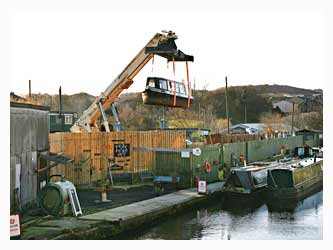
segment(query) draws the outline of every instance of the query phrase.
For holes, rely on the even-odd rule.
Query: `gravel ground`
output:
[[[93,190],[81,190],[77,191],[83,214],[88,214],[103,210],[117,207],[125,205],[131,203],[155,197],[157,195],[153,191],[153,185],[146,185],[144,186],[134,187],[129,189],[123,188],[115,188],[111,191],[107,191],[107,196],[108,202],[100,202],[100,193]]]

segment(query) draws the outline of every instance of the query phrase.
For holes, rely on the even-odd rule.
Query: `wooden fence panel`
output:
[[[155,162],[156,153],[148,151],[134,151],[133,147],[149,147],[172,148],[186,148],[185,138],[186,139],[185,131],[123,131],[121,132],[113,132],[107,133],[103,132],[83,133],[57,133],[49,134],[49,142],[50,152],[58,153],[62,151],[64,155],[74,159],[74,163],[65,165],[59,165],[51,170],[51,174],[64,174],[67,179],[77,185],[86,184],[90,184],[107,176],[107,166],[114,164],[123,166],[123,170],[114,171],[114,173],[133,172],[139,172],[145,170],[152,170]],[[129,155],[125,155],[120,157],[115,156],[115,144],[129,144]]]

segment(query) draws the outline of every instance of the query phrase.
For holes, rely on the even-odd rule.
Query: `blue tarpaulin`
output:
[[[164,176],[154,176],[154,182],[161,182],[170,183],[174,183],[174,178],[178,184],[179,180],[180,182],[180,177]]]

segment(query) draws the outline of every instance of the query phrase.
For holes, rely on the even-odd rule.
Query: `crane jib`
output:
[[[121,93],[125,89],[131,86],[133,82],[133,78],[155,54],[156,55],[166,58],[168,62],[171,61],[183,61],[187,62],[189,61],[193,62],[195,58],[191,55],[188,55],[177,49],[175,41],[177,37],[174,32],[170,31],[166,32],[162,31],[167,34],[163,34],[157,33],[139,53],[134,58],[125,68],[122,72],[107,88],[103,93],[108,98],[102,102],[104,109],[114,101]],[[99,106],[94,101],[83,113],[79,119],[74,124],[71,129],[72,132],[78,132],[83,131],[90,132],[97,128],[96,121],[102,115]],[[188,107],[191,100],[188,98]]]

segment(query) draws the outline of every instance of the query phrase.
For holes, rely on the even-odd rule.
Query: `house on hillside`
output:
[[[273,103],[273,109],[277,109],[281,111],[281,112],[285,114],[289,114],[292,113],[293,105],[293,103],[289,101],[283,100],[281,101],[280,101]]]
[[[304,102],[302,98],[298,97],[292,97],[287,99],[279,101],[273,103],[273,109],[279,109],[282,113],[287,114],[291,114],[293,111],[293,104],[294,106],[294,112],[302,112],[302,107]]]
[[[315,94],[317,95],[305,95],[301,97],[303,101],[301,111],[304,112],[320,112],[318,111],[322,110],[323,104],[323,96],[319,94]]]
[[[323,101],[322,99],[322,95],[318,94],[314,95],[300,95],[288,98],[279,101],[273,102],[273,110],[277,110],[285,114],[291,114],[293,110],[293,103],[294,105],[294,113],[317,112],[321,110],[322,110]]]

